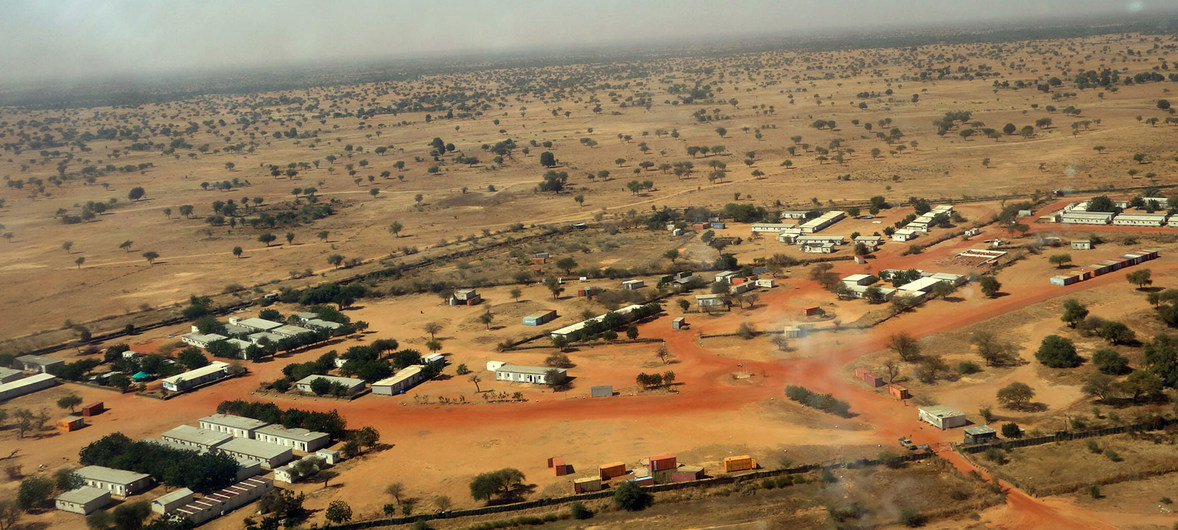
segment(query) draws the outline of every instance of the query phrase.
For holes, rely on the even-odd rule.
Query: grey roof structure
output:
[[[239,453],[268,460],[278,457],[290,451],[290,448],[246,438],[234,438],[234,439],[219,446],[218,449]]]
[[[215,446],[234,438],[229,434],[202,429],[188,425],[180,425],[160,435],[165,438],[172,438],[181,442],[185,442],[205,446]]]
[[[314,441],[330,435],[326,433],[314,431],[302,428],[287,428],[280,425],[270,425],[256,430],[255,433],[285,438],[299,441],[308,442]]]
[[[203,418],[199,421],[240,429],[256,429],[270,424],[256,419],[240,416],[225,414],[215,414]]]
[[[150,477],[146,474],[100,466],[87,466],[75,471],[80,478],[98,481],[125,485]]]
[[[63,493],[54,498],[57,500],[84,505],[102,497],[110,495],[107,491],[102,489],[87,486],[83,486]]]

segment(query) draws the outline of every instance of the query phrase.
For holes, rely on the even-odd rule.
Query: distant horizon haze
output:
[[[274,67],[290,67],[512,52],[529,53],[615,49],[628,45],[689,44],[705,45],[741,39],[802,37],[838,33],[861,33],[980,24],[1021,23],[1104,16],[1121,17],[1175,9],[1170,4],[1135,1],[1059,0],[970,2],[921,0],[882,2],[867,0],[832,0],[820,3],[791,0],[738,0],[722,3],[687,0],[672,2],[629,2],[618,0],[587,2],[521,0],[506,4],[466,0],[420,3],[342,0],[329,3],[304,0],[170,2],[61,0],[52,2],[13,0],[0,5],[0,83],[71,83],[99,78],[138,77]]]

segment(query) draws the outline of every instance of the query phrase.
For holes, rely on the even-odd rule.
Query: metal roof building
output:
[[[86,466],[74,472],[83,480],[86,486],[108,491],[112,494],[122,496],[132,495],[148,488],[152,482],[151,477],[146,474],[100,466]]]
[[[112,502],[110,491],[87,486],[79,488],[62,493],[54,499],[56,508],[64,511],[86,515],[105,507]]]
[[[8,383],[0,384],[0,401],[3,401],[54,386],[58,384],[56,377],[46,373],[41,373],[18,379]]]
[[[161,438],[166,441],[190,448],[203,449],[210,449],[218,446],[232,439],[233,435],[220,431],[210,430],[193,427],[189,425],[180,425],[162,434]]]
[[[256,430],[254,434],[255,440],[285,447],[290,447],[305,452],[315,451],[330,444],[330,437],[327,433],[312,431],[302,428],[288,428],[278,425],[270,425]]]
[[[286,463],[294,458],[291,448],[246,438],[236,438],[219,446],[216,450],[220,451],[240,459],[259,463],[263,468],[270,469]]]
[[[201,428],[215,431],[229,433],[235,437],[244,438],[253,438],[254,431],[269,424],[268,422],[241,416],[226,414],[215,414],[200,419],[199,424]]]
[[[296,382],[295,386],[300,391],[308,393],[312,393],[312,383],[318,379],[324,379],[330,384],[339,384],[345,387],[347,395],[353,395],[365,389],[365,384],[364,380],[352,378],[324,375],[310,375]]]
[[[497,380],[515,382],[523,382],[537,384],[554,384],[561,381],[548,381],[548,372],[551,370],[555,371],[557,379],[562,381],[567,378],[567,370],[559,368],[539,367],[522,366],[516,365],[506,364],[495,370]]]

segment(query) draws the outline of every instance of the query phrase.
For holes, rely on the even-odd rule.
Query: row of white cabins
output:
[[[1161,226],[1178,227],[1178,216],[1170,216],[1165,210],[1159,213],[1141,212],[1096,212],[1088,211],[1089,201],[1069,204],[1059,211],[1042,217],[1043,220],[1065,224],[1107,225],[1126,226],[1161,227]],[[1146,203],[1155,202],[1164,209],[1168,203],[1166,198],[1145,198]],[[1128,201],[1113,201],[1113,205],[1124,210],[1129,207]]]

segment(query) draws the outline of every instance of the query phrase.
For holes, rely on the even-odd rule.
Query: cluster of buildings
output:
[[[589,323],[593,323],[602,321],[607,316],[603,314],[571,325],[560,328],[551,332],[550,335],[554,339],[559,337],[568,338],[574,334],[579,332],[586,327]],[[642,305],[633,304],[619,309],[613,312],[624,317],[630,313],[637,310],[642,309]]]
[[[1050,278],[1050,283],[1054,285],[1066,286],[1129,267],[1159,258],[1159,250],[1148,249],[1125,255],[1081,268],[1078,273],[1069,275],[1058,275]]]
[[[180,338],[183,343],[206,350],[210,344],[217,341],[223,341],[237,348],[240,353],[240,358],[245,359],[245,349],[252,345],[260,345],[264,341],[275,344],[285,339],[320,331],[333,332],[341,328],[343,324],[322,319],[318,313],[304,312],[292,316],[300,325],[282,323],[256,317],[246,318],[230,317],[225,327],[226,335],[215,333],[203,333],[194,325],[189,333],[183,334]]]
[[[180,425],[149,441],[170,447],[201,452],[217,451],[231,456],[239,462],[236,483],[220,491],[197,498],[191,489],[182,488],[156,498],[152,503],[152,510],[162,515],[189,520],[195,525],[199,525],[258,499],[273,488],[273,480],[259,476],[266,470],[273,470],[277,480],[292,481],[293,470],[285,465],[295,459],[293,451],[307,453],[327,464],[336,464],[340,458],[339,452],[325,448],[331,443],[329,434],[298,428],[287,428],[251,418],[224,414],[215,414],[199,420],[199,427]],[[125,498],[148,490],[154,485],[153,479],[146,474],[100,466],[87,466],[75,472],[83,481],[83,487],[60,494],[54,501],[58,509],[86,515],[111,505],[113,496]]]
[[[846,218],[846,213],[841,211],[830,211],[808,220],[804,220],[807,212],[788,211],[782,213],[782,219],[795,219],[803,221],[799,224],[782,222],[778,223],[754,223],[751,228],[752,233],[775,233],[779,242],[799,245],[804,252],[811,253],[832,253],[836,247],[845,244],[847,240],[844,236],[832,235],[819,236],[815,234]]]
[[[715,283],[727,285],[727,294],[721,293],[695,295],[697,308],[702,311],[707,311],[713,308],[724,307],[728,304],[728,296],[741,294],[759,288],[768,289],[776,286],[776,282],[770,278],[760,278],[760,276],[768,272],[768,268],[758,267],[753,269],[751,275],[743,275],[737,271],[724,271],[717,274],[715,278]]]
[[[1088,211],[1089,201],[1068,204],[1060,211],[1040,218],[1048,221],[1065,224],[1111,225],[1122,226],[1159,227],[1163,226],[1178,227],[1178,216],[1171,217],[1167,212],[1156,213],[1144,212],[1125,212],[1117,213]],[[1154,202],[1164,208],[1167,203],[1167,198],[1144,198],[1146,203]],[[1129,207],[1128,201],[1112,201],[1114,206],[1120,209],[1125,209]]]
[[[914,301],[923,301],[933,290],[937,284],[944,282],[954,286],[959,286],[967,282],[968,278],[964,275],[949,273],[931,273],[919,270],[921,277],[895,288],[883,286],[875,286],[884,302],[896,296],[908,297]],[[893,275],[903,271],[891,269],[880,270],[878,277],[867,274],[855,274],[842,278],[843,293],[861,299],[867,298],[868,290],[879,280],[890,280]]]
[[[895,241],[901,242],[911,240],[923,234],[927,234],[938,216],[950,216],[953,212],[953,207],[950,205],[937,205],[927,212],[921,215],[903,227],[894,231],[891,237]]]

